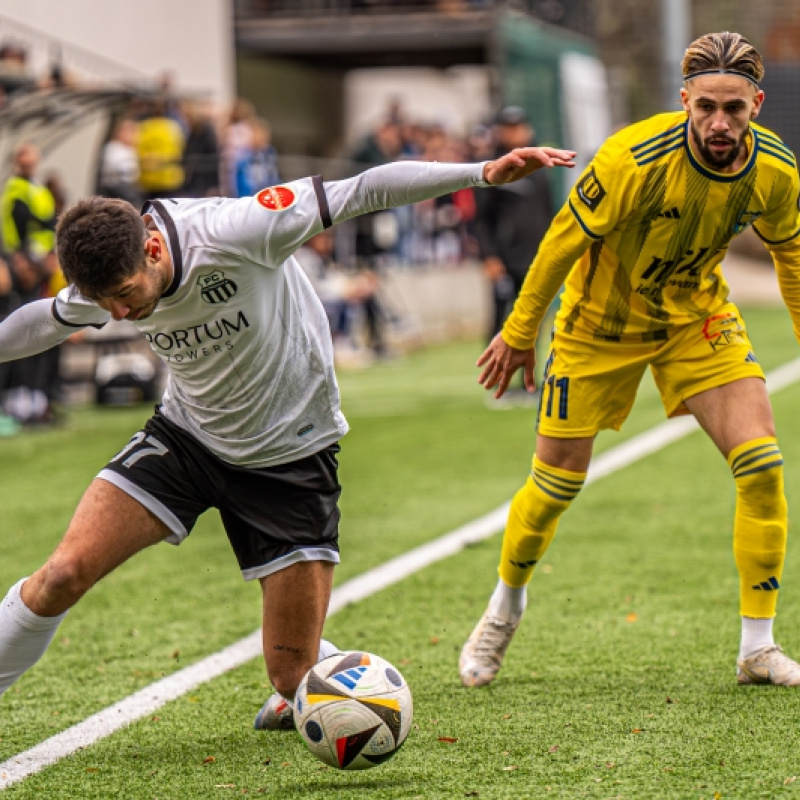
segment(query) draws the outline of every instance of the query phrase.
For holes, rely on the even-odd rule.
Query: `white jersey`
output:
[[[244,466],[263,467],[298,460],[335,442],[349,429],[341,409],[327,317],[310,283],[292,254],[305,240],[334,223],[363,212],[411,202],[470,185],[481,185],[482,165],[395,164],[369,171],[350,180],[324,184],[317,176],[266,189],[251,197],[151,201],[145,209],[167,241],[174,270],[172,283],[149,318],[133,322],[168,369],[168,380],[162,403],[162,414],[223,460]],[[111,315],[68,287],[60,292],[52,307],[57,322],[68,327],[107,323]]]
[[[225,461],[248,466],[266,466],[300,459],[338,440],[348,429],[340,408],[327,317],[306,276],[290,253],[305,240],[323,229],[312,179],[305,179],[254,197],[152,201],[145,209],[167,241],[174,270],[174,280],[149,318],[133,322],[168,369],[168,379],[161,406],[163,415]],[[59,294],[54,311],[65,323],[87,322],[87,312],[99,321],[108,314],[91,303],[91,310],[67,289]]]

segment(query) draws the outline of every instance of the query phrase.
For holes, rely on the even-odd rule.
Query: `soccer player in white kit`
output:
[[[79,202],[64,214],[57,229],[57,253],[69,285],[53,300],[42,300],[22,307],[0,324],[0,362],[45,351],[85,326],[101,326],[112,318],[131,320],[167,368],[168,380],[162,401],[143,429],[103,468],[84,494],[61,542],[41,568],[12,587],[0,604],[0,695],[43,655],[65,614],[95,583],[140,550],[158,542],[182,543],[203,511],[216,506],[245,580],[260,580],[263,599],[263,649],[268,675],[277,692],[256,719],[256,727],[280,727],[292,722],[290,702],[303,675],[318,659],[336,650],[321,638],[338,552],[337,442],[348,430],[340,405],[327,316],[292,253],[307,239],[336,223],[367,212],[409,204],[465,188],[512,182],[543,166],[572,166],[572,151],[533,147],[516,149],[496,160],[478,164],[400,162],[371,169],[351,179],[326,183],[316,176],[263,190],[253,197],[149,201],[141,215],[126,202],[95,197]]]

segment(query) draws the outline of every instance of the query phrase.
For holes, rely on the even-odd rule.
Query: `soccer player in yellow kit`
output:
[[[534,343],[539,322],[561,285],[565,285],[543,383],[537,444],[529,478],[513,499],[503,540],[498,583],[486,611],[462,650],[458,671],[465,686],[483,686],[494,680],[525,607],[527,586],[536,565],[554,537],[559,518],[582,488],[590,461],[594,437],[600,429],[619,429],[629,412],[644,369],[650,366],[668,416],[691,413],[728,461],[737,488],[732,550],[739,575],[742,632],[737,668],[738,682],[800,686],[800,666],[775,645],[772,629],[786,548],[787,514],[781,457],[765,382],[738,309],[728,301],[728,288],[720,266],[731,238],[751,225],[772,255],[783,297],[800,340],[800,184],[795,157],[775,134],[754,123],[765,96],[758,86],[764,71],[760,53],[740,34],[725,32],[704,35],[689,46],[683,60],[682,111],[658,115],[617,132],[606,141],[579,180],[544,238],[509,319],[478,361],[481,383],[501,397],[516,370],[523,368],[527,387],[533,388]]]

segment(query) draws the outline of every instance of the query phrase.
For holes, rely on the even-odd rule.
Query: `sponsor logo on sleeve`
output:
[[[257,202],[265,208],[271,211],[282,211],[291,207],[296,202],[296,195],[294,191],[286,186],[274,186],[263,189],[255,195]]]
[[[582,178],[577,187],[577,194],[581,201],[593,212],[595,211],[607,193],[595,174],[593,166]]]

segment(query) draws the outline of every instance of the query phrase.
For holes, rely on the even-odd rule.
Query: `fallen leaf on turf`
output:
[[[503,717],[505,719],[510,719],[512,718],[512,714],[504,714]]]
[[[236,784],[219,784],[215,785],[215,788],[233,789],[236,788]]]
[[[450,744],[456,743],[459,740],[455,737],[438,737],[438,741],[443,743]]]
[[[797,780],[797,776],[792,776],[787,778],[783,781],[783,785],[788,785],[793,783]]]
[[[206,764],[209,763],[215,763],[217,759],[213,756],[209,756],[209,757],[204,758],[202,763]]]
[[[638,620],[638,616],[635,612],[631,612],[626,615],[626,621],[630,623],[634,623]]]
[[[605,762],[607,763],[605,765],[607,769],[611,769],[615,768],[616,765],[615,762]]]
[[[90,767],[85,770],[88,773],[96,773],[100,772],[100,769],[96,767]]]
[[[468,792],[463,796],[468,797],[475,797],[479,796],[479,792],[477,791],[470,791],[472,792]]]
[[[632,733],[637,734],[644,732],[644,729],[635,728],[637,729],[632,729]]]
[[[171,653],[170,658],[174,659],[176,661],[180,659],[180,651],[177,649]]]
[[[557,745],[553,745],[555,746],[551,746],[548,751],[550,753],[554,753],[558,751],[559,750],[559,746]]]
[[[713,796],[714,798],[714,800],[721,800],[722,795],[721,794],[720,792],[715,792]]]
[[[439,638],[435,636],[434,636],[429,639],[429,644],[434,645],[440,644],[439,643]]]
[[[509,765],[505,767],[504,766],[503,771],[513,771],[518,769],[518,765]]]

